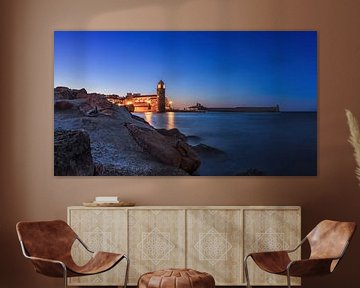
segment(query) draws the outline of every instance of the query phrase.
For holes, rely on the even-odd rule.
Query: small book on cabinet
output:
[[[97,196],[99,197],[95,197],[95,201],[92,202],[96,203],[119,203],[119,200],[117,196]]]

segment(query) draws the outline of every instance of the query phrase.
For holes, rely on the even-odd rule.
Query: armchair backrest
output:
[[[17,223],[16,228],[19,240],[23,243],[27,253],[31,256],[36,257],[59,260],[64,259],[69,257],[71,252],[71,248],[77,236],[67,223],[61,220],[56,220],[52,221],[28,222],[21,222]]]
[[[310,245],[311,251],[310,259],[319,258],[337,258],[342,256],[346,249],[355,231],[356,227],[356,222],[341,222],[328,220],[324,220],[319,223],[307,236]]]

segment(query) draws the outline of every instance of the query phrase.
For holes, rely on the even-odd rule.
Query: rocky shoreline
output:
[[[125,107],[120,107],[109,102],[104,94],[89,93],[84,89],[72,89],[65,87],[55,87],[54,95],[54,176],[115,176],[119,175],[126,176],[135,176],[196,175],[196,171],[201,164],[200,154],[216,154],[224,152],[201,143],[193,147],[187,143],[187,136],[183,134],[177,129],[155,129],[142,118],[131,114]]]

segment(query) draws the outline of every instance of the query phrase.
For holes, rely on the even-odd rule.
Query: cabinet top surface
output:
[[[268,209],[291,210],[301,210],[301,206],[143,206],[121,207],[95,207],[75,206],[69,206],[68,209],[115,209],[148,210],[154,209],[175,210],[190,210],[192,209],[196,210],[209,209],[230,210],[243,209],[250,210],[254,209],[255,210]]]

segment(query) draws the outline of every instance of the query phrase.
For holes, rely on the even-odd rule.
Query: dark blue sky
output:
[[[199,102],[208,107],[259,106],[280,105],[281,110],[296,111],[317,111],[317,32],[243,32],[239,31],[213,32],[204,31],[190,32],[140,32],[100,31],[96,32],[58,31],[54,35],[54,85],[75,88],[85,88],[90,92],[124,95],[128,92],[156,93],[156,84],[161,79],[166,83],[166,94],[173,102],[175,107],[180,108]]]

